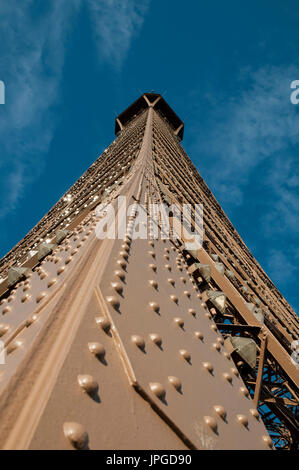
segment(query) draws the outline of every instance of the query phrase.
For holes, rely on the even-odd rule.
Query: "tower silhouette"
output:
[[[0,262],[0,332],[4,359],[0,365],[0,446],[4,449],[64,449],[79,448],[102,449],[266,449],[277,448],[294,449],[298,447],[298,363],[296,349],[299,327],[298,318],[249,251],[180,144],[185,125],[161,96],[153,92],[144,94],[115,119],[116,139],[45,216]],[[183,235],[174,237],[176,217],[170,209],[170,237],[164,237],[161,216],[156,223],[156,237],[138,238],[134,236],[142,224],[139,219],[142,206],[144,219],[151,224],[150,209],[154,204],[182,208],[184,204],[203,205],[202,245],[189,245]],[[122,236],[99,237],[99,226],[111,229],[110,209],[125,226]],[[194,231],[197,227],[193,208],[188,218]],[[123,201],[132,206],[124,221]]]

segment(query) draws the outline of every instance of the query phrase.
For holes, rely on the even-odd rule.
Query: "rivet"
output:
[[[127,264],[126,263],[123,259],[119,259],[118,261],[117,259],[117,264],[124,269],[125,269]]]
[[[154,264],[149,264],[149,268],[152,269],[155,273],[157,270],[157,266]]]
[[[178,297],[174,295],[170,295],[170,298],[173,302],[178,303]]]
[[[157,281],[153,280],[149,280],[149,284],[154,288],[157,289],[158,285]]]
[[[179,350],[179,353],[181,356],[182,357],[188,362],[191,360],[191,355],[187,350],[183,349]]]
[[[122,272],[124,271],[116,270],[114,273],[117,277],[123,281],[125,280],[125,274]]]
[[[162,400],[165,396],[165,390],[161,384],[156,382],[152,383],[149,383],[151,392],[155,395],[160,399]]]
[[[3,315],[8,313],[11,312],[12,308],[11,310],[11,307],[7,306],[5,306],[2,311],[2,313]]]
[[[44,299],[47,295],[47,293],[43,291],[39,293],[36,298],[36,302],[38,303]]]
[[[34,323],[37,319],[39,317],[35,314],[30,315],[29,317],[26,321],[26,325],[27,327]]]
[[[11,353],[22,346],[24,341],[15,339],[10,343],[8,344],[7,349],[7,354],[9,354]]]
[[[79,251],[77,249],[73,249],[71,253],[72,257],[73,256]]]
[[[195,317],[196,315],[196,313],[194,309],[193,308],[189,308],[191,309],[188,309],[189,314],[190,314]]]
[[[222,345],[224,344],[224,341],[222,337],[218,337],[217,340],[218,343]]]
[[[62,266],[58,268],[57,273],[59,275],[63,273],[65,269],[65,266]]]
[[[223,374],[224,379],[228,381],[230,383],[232,383],[232,379],[231,375],[227,373],[223,373],[222,376]]]
[[[211,328],[213,331],[217,331],[217,327],[214,323],[213,325],[212,323]]]
[[[123,290],[123,288],[122,284],[121,284],[118,282],[112,282],[111,285],[112,287],[117,293],[122,294]]]
[[[197,339],[203,340],[204,336],[201,332],[197,331],[196,330],[194,334]]]
[[[162,339],[160,335],[154,333],[149,335],[150,338],[153,343],[160,347],[162,344]]]
[[[65,263],[66,265],[70,263],[72,260],[72,259],[70,256],[65,259]]]
[[[21,299],[22,304],[23,303],[30,299],[30,295],[28,294],[24,294]]]
[[[186,279],[184,277],[180,277],[181,282],[186,283]]]
[[[249,411],[253,417],[256,417],[254,418],[259,419],[260,416],[257,410],[258,409],[253,408],[252,407]]]
[[[174,319],[174,323],[181,328],[183,328],[184,324],[184,322],[182,318],[178,317],[177,317],[175,318]]]
[[[114,296],[109,296],[107,297],[106,298],[107,302],[114,308],[116,309],[119,308],[120,304],[119,300]]]
[[[149,246],[154,247],[154,242],[153,241],[149,241],[148,244]]]
[[[267,435],[263,435],[262,438],[262,440],[266,445],[267,446],[271,448],[272,448],[272,442],[271,438]]]
[[[217,350],[218,351],[222,350],[221,349],[221,345],[218,343],[213,343],[212,345],[213,349]]]
[[[66,422],[63,426],[64,435],[76,449],[83,449],[87,447],[88,441],[88,435],[87,433],[81,424],[74,422]]]
[[[208,416],[204,416],[204,421],[207,426],[214,432],[218,431],[217,430],[217,424],[216,420],[212,417]]]
[[[171,271],[171,266],[168,264],[166,264],[165,267],[166,270]]]
[[[25,292],[29,290],[30,290],[30,285],[24,285],[23,290],[23,292]]]
[[[91,394],[96,392],[98,388],[98,384],[92,376],[88,374],[84,374],[86,375],[78,375],[77,380],[80,387],[86,392]]]
[[[51,278],[53,279],[49,280],[48,285],[47,283],[48,288],[49,288],[54,285],[57,281],[57,279],[55,278]]]
[[[178,377],[173,376],[169,376],[168,379],[169,383],[178,391],[180,391],[182,386],[180,379],[176,378]]]
[[[223,406],[219,405],[215,405],[214,408],[215,411],[218,415],[219,416],[224,420],[225,420],[227,415],[226,411]]]
[[[139,335],[132,335],[131,337],[131,341],[139,348],[142,350],[145,348],[145,342],[143,338]]]
[[[236,417],[237,421],[238,422],[244,426],[247,427],[248,425],[248,420],[246,416],[242,414],[238,414]]]
[[[99,327],[103,330],[107,332],[110,329],[111,325],[110,321],[104,317],[98,316],[96,318],[95,316],[95,321],[98,327]]]
[[[240,391],[244,396],[248,397],[249,393],[248,389],[245,387],[240,387]]]
[[[101,343],[97,342],[89,342],[88,344],[88,348],[90,352],[96,356],[101,357],[103,357],[105,354],[105,349],[103,345]]]
[[[123,259],[127,260],[128,259],[128,255],[126,251],[120,251],[120,253],[119,253],[122,257]]]
[[[170,259],[168,255],[165,254],[164,257],[168,262],[169,260]]]
[[[10,303],[15,300],[15,296],[11,295],[10,295],[7,300],[8,300],[9,304]]]
[[[9,325],[1,323],[0,326],[0,337],[7,333],[8,332],[10,328]]]
[[[211,314],[209,312],[205,314],[206,318],[211,319]]]
[[[239,376],[239,373],[237,369],[235,368],[231,368],[231,372],[236,376]]]
[[[184,291],[184,295],[186,295],[189,299],[191,297],[191,293],[188,291]]]
[[[170,278],[169,280],[168,278],[168,283],[172,285],[173,286],[175,286],[175,281],[174,280]]]
[[[212,373],[213,371],[213,367],[211,363],[209,362],[203,362],[202,364],[205,369],[209,372]]]
[[[151,251],[149,251],[148,254],[153,258],[155,258],[156,257],[155,252]]]
[[[160,308],[158,303],[154,302],[149,302],[149,305],[150,309],[151,309],[156,312],[159,312],[159,308]]]
[[[128,243],[124,243],[121,247],[122,247],[122,249],[126,251],[128,254],[130,247]]]

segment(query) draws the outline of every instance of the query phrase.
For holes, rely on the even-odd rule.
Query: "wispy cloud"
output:
[[[101,61],[105,60],[111,63],[115,69],[119,70],[128,53],[133,38],[137,36],[141,28],[151,0],[88,0],[91,14],[91,20],[93,25],[95,38],[97,43],[99,54],[99,58]]]
[[[35,12],[36,4],[31,0],[25,0],[21,2],[14,0],[0,5],[1,23],[0,39],[1,45],[0,69],[6,84],[6,104],[1,107],[0,122],[1,148],[0,162],[1,176],[1,185],[0,196],[2,201],[0,215],[0,219],[15,208],[22,194],[24,188],[38,177],[43,168],[45,155],[51,141],[56,121],[51,119],[51,107],[57,100],[65,50],[65,39],[69,29],[72,17],[79,5],[79,1],[55,0],[43,3],[44,13],[38,17]]]

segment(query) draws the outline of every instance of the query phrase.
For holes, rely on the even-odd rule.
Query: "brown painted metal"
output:
[[[183,123],[159,94],[146,93],[116,119],[117,138],[102,155],[29,233],[0,263],[0,274],[4,280],[0,285],[0,333],[6,349],[6,364],[0,366],[0,446],[5,449],[132,448],[181,449],[270,449],[272,445],[267,429],[274,438],[278,434],[277,446],[290,448],[295,446],[297,425],[294,411],[298,403],[298,372],[290,359],[290,343],[298,329],[297,317],[253,258],[179,144],[183,134]],[[200,202],[204,204],[205,248],[191,254],[184,250],[183,240],[133,240],[132,235],[137,215],[133,213],[128,219],[125,240],[97,239],[95,231],[97,222],[106,215],[97,211],[98,203],[112,203],[118,215],[117,195],[125,196],[131,204],[142,203],[148,210],[149,204],[170,200],[178,204]],[[242,364],[235,364],[223,342],[231,333],[254,338],[260,353],[260,367],[257,373]],[[267,323],[261,325],[256,314],[247,306],[248,301],[259,303],[264,313],[267,307],[277,326]],[[209,302],[208,290],[222,290],[228,305],[221,312]],[[207,284],[191,265],[198,262],[211,265],[211,279]],[[6,280],[13,266],[28,269],[16,271],[22,276],[11,287]],[[261,342],[264,331],[268,335],[267,352]],[[213,259],[214,254],[220,257],[222,273]],[[284,396],[273,391],[280,387],[289,392]],[[279,420],[271,419],[265,405]],[[252,401],[253,391],[260,415]],[[269,377],[267,381],[261,378],[266,371]],[[248,285],[248,295],[240,288]]]

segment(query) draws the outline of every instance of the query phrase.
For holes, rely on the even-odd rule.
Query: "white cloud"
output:
[[[142,26],[149,4],[149,0],[88,0],[91,14],[91,20],[93,25],[95,38],[98,46],[99,55],[99,59],[109,61],[118,71],[121,67],[126,57],[132,41],[138,34]]]

